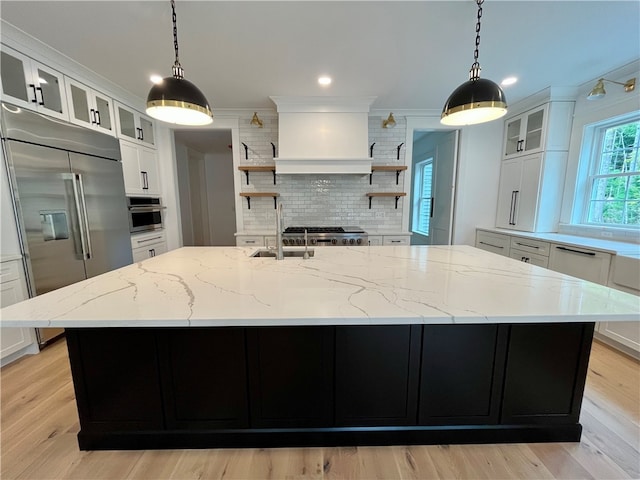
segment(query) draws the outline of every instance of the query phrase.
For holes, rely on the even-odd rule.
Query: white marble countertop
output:
[[[555,233],[540,233],[524,232],[493,227],[478,227],[478,230],[488,231],[507,235],[533,239],[579,247],[589,248],[598,250],[612,254],[633,256],[640,254],[640,245],[632,243],[580,236]]]
[[[287,258],[279,262],[272,258],[251,258],[256,247],[191,247],[181,248],[57,290],[0,310],[0,325],[4,327],[207,326],[233,326],[460,323],[565,322],[606,320],[611,321],[638,320],[640,313],[640,299],[636,296],[467,246],[317,247],[311,259]]]

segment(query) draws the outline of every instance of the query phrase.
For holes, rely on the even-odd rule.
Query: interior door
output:
[[[40,294],[86,279],[82,253],[78,216],[71,177],[69,171],[69,160],[67,152],[37,145],[8,141],[7,146],[17,186],[16,202],[21,215],[22,227],[26,236],[26,252],[30,265],[35,293]]]
[[[433,196],[433,214],[430,224],[430,236],[432,245],[450,245],[452,239],[453,205],[457,159],[457,139],[458,131],[452,131],[438,142],[436,149],[436,159],[434,167],[432,192]]]
[[[89,278],[132,263],[132,256],[127,207],[121,163],[117,161],[73,153],[69,153],[72,174],[77,175],[82,206],[83,223],[87,231],[88,257],[85,261],[87,276]]]

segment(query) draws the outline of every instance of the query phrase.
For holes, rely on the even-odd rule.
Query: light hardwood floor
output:
[[[640,364],[598,343],[594,342],[581,418],[584,429],[581,443],[416,446],[339,448],[172,450],[156,451],[79,451],[76,438],[79,427],[65,343],[60,341],[35,356],[24,358],[3,368],[0,373],[1,403],[0,447],[1,451],[0,479],[150,479],[386,479],[640,479]]]

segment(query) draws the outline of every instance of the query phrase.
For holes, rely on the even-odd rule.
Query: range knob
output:
[[[296,242],[298,245],[302,245],[303,244],[303,240],[299,238],[296,241]]]
[[[346,245],[347,243],[347,239],[346,238],[342,240],[342,243]]]
[[[283,239],[282,242],[284,245],[288,245],[289,241],[288,239]]]
[[[334,245],[338,244],[337,243],[337,238],[336,240],[335,238],[331,240],[331,244]]]
[[[357,241],[356,241],[359,246],[362,242],[362,239],[360,238],[358,238]]]
[[[315,245],[316,243],[316,239],[314,238],[313,237],[310,241],[311,244]]]
[[[349,241],[350,244],[354,244],[355,243],[353,238],[352,237]]]

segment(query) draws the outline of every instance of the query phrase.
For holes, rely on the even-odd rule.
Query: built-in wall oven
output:
[[[164,207],[159,197],[127,197],[127,201],[129,214],[129,224],[131,233],[136,233],[157,230],[163,228],[163,223]]]

